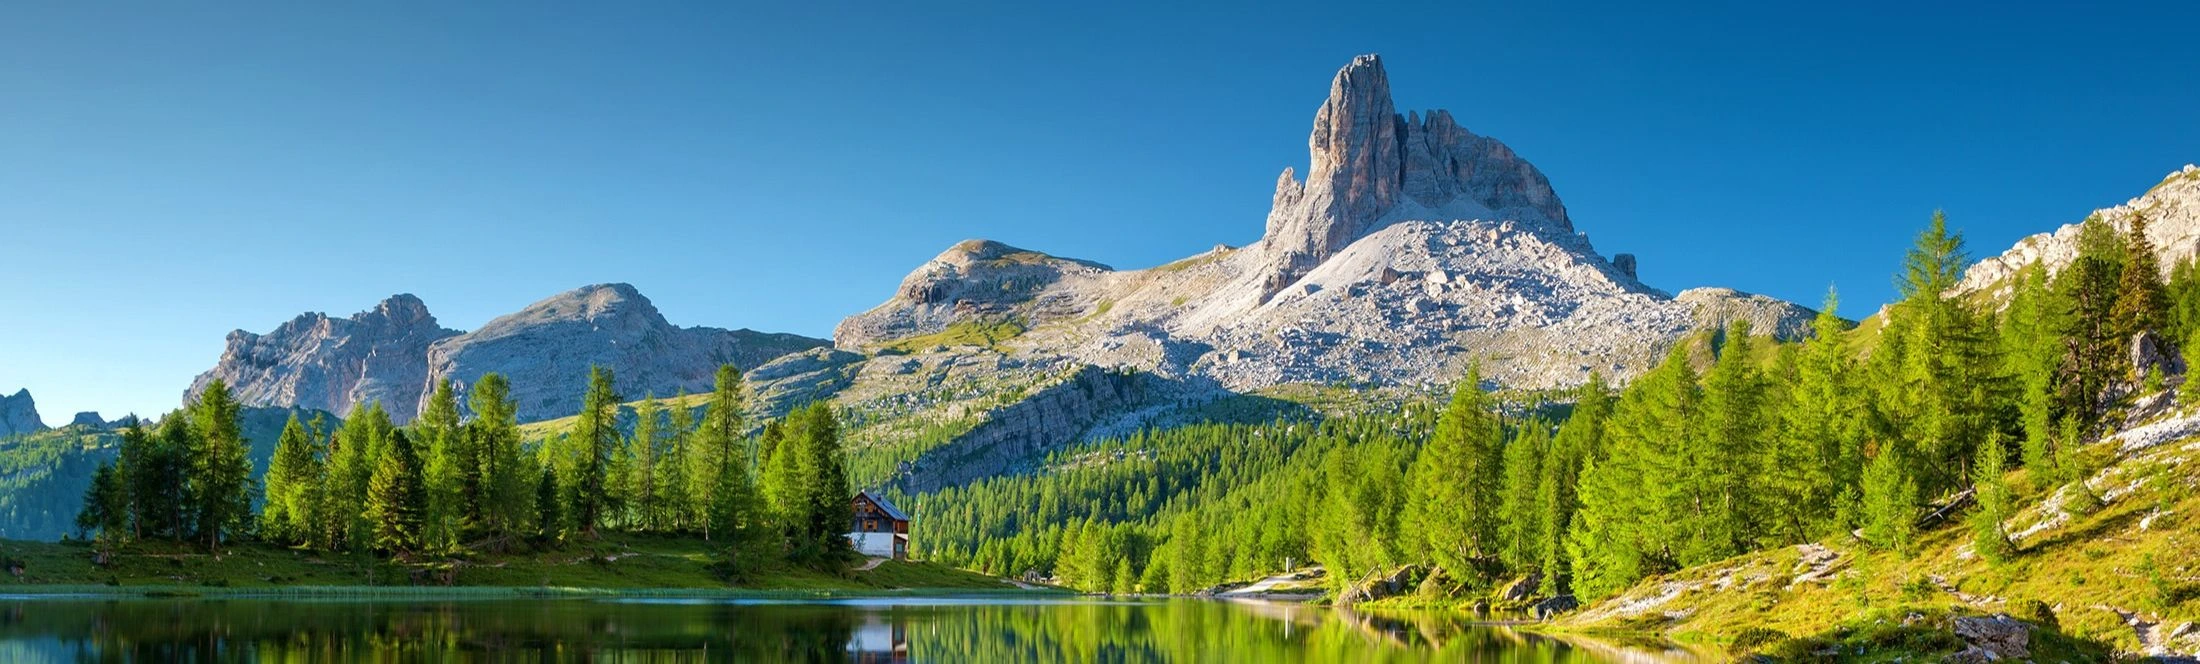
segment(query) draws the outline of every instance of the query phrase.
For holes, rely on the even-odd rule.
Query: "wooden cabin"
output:
[[[909,517],[880,494],[866,490],[858,493],[852,500],[852,522],[848,537],[853,547],[864,556],[908,560]]]

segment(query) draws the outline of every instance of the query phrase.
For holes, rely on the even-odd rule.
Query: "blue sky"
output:
[[[1687,8],[1568,4],[1142,3],[593,3],[333,3],[38,3],[9,10],[0,41],[0,390],[30,387],[52,424],[79,410],[162,412],[218,357],[229,329],[268,330],[304,310],[347,315],[398,291],[419,294],[446,326],[467,329],[563,289],[603,281],[633,282],[676,323],[828,335],[839,318],[883,301],[907,271],[957,240],[977,237],[1134,268],[1258,238],[1277,172],[1304,164],[1307,128],[1334,71],[1359,52],[1383,53],[1400,109],[1448,108],[1468,129],[1503,140],[1540,167],[1601,251],[1638,253],[1645,281],[1668,290],[1717,284],[1814,303],[1835,283],[1854,317],[1888,299],[1899,253],[1934,208],[1945,208],[1979,255],[2134,196],[2200,154],[2193,4],[2108,3],[2069,10],[2008,3],[1731,3]]]

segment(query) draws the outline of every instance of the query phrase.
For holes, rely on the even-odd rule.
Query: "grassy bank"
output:
[[[997,578],[933,563],[889,561],[868,570],[850,569],[837,573],[789,565],[757,570],[740,583],[730,583],[713,568],[708,543],[690,538],[615,535],[562,547],[403,562],[346,554],[330,554],[255,543],[236,544],[213,553],[189,544],[142,542],[123,548],[99,565],[89,544],[0,540],[0,555],[9,570],[0,576],[0,593],[28,593],[370,596],[518,596],[618,594],[730,597],[807,597],[997,593],[1029,593]]]

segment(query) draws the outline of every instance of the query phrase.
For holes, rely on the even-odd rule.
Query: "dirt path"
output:
[[[864,564],[856,569],[856,571],[869,571],[874,569],[888,560],[887,558],[879,557],[870,557]]]

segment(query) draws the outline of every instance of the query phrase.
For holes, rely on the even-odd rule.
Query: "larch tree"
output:
[[[239,421],[241,406],[233,398],[225,382],[217,378],[202,393],[190,410],[197,445],[190,456],[189,497],[192,503],[195,529],[210,549],[216,549],[225,538],[242,534],[250,528],[252,520],[251,508],[252,470],[248,444],[243,437]]]
[[[614,390],[614,377],[610,369],[600,366],[592,366],[588,384],[570,441],[574,447],[573,472],[569,516],[579,532],[594,536],[608,515],[607,510],[610,505],[610,469],[620,437],[614,423],[620,398]]]

